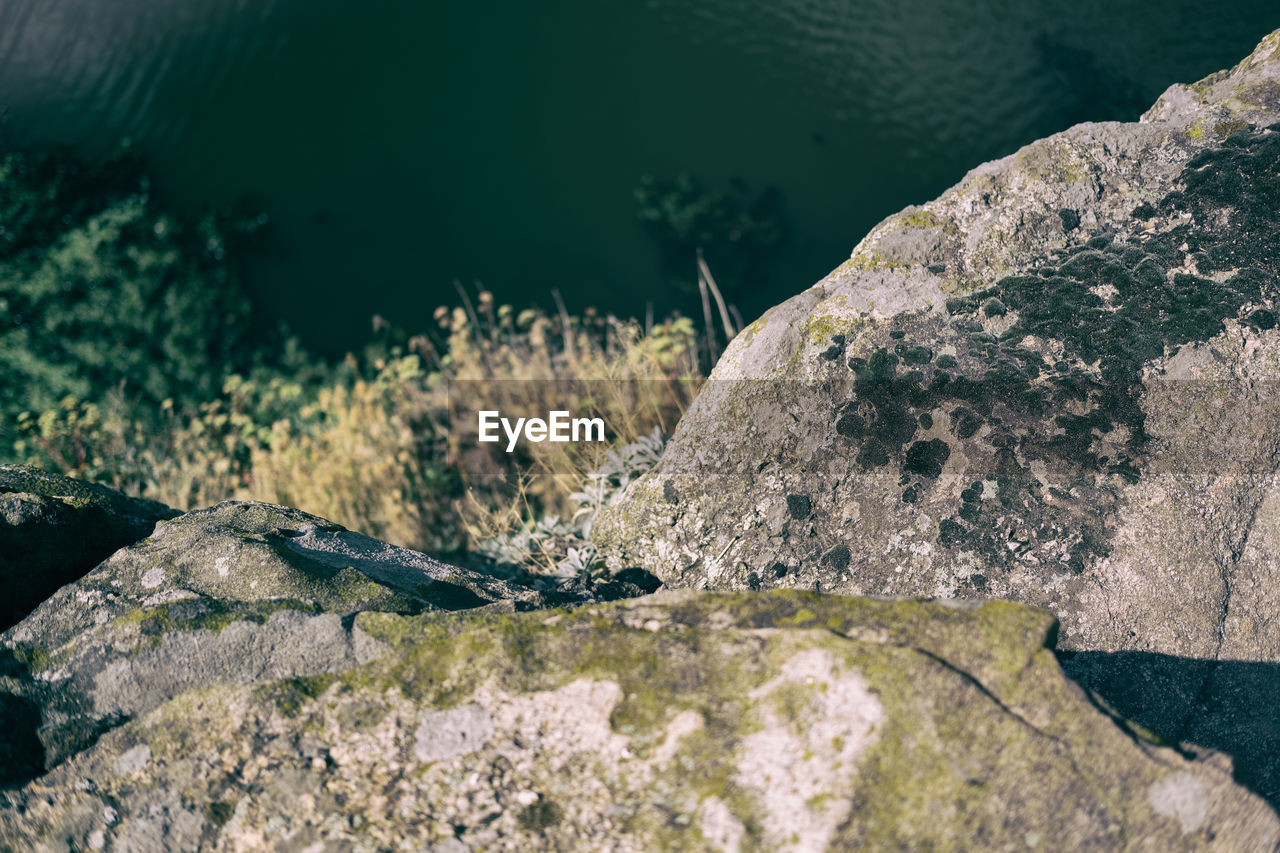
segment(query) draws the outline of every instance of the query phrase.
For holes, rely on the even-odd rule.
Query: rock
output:
[[[1273,807],[1280,806],[1280,683],[1280,663],[1192,659],[1146,652],[1063,652],[1061,662],[1067,675],[1103,698],[1119,714],[1168,743],[1191,743],[1231,755],[1235,781],[1264,796]]]
[[[1279,519],[1280,412],[1272,382],[1280,376],[1280,329],[1273,323],[1280,275],[1279,132],[1267,128],[1280,119],[1280,31],[1234,70],[1166,93],[1138,124],[1084,124],[977,169],[938,200],[887,219],[857,246],[852,259],[810,290],[772,309],[733,341],[653,472],[635,483],[594,529],[614,565],[645,567],[670,585],[721,588],[796,586],[846,593],[1014,597],[1048,607],[1061,617],[1067,642],[1127,649],[1145,643],[1186,654],[1280,650],[1280,639],[1249,614],[1270,607],[1272,515]],[[1081,221],[1067,231],[1060,210]]]
[[[1049,647],[1056,625],[1046,612],[1002,601],[963,609],[921,602],[885,602],[796,593],[716,594],[683,591],[565,613],[356,615],[351,626],[388,650],[374,661],[346,665],[325,676],[209,686],[188,691],[104,735],[96,744],[27,787],[0,794],[0,841],[21,849],[263,849],[631,850],[1026,849],[1273,850],[1280,841],[1280,820],[1262,801],[1234,784],[1220,755],[1188,758],[1117,725],[1063,675]]]
[[[1214,713],[1211,678],[1219,661],[1280,662],[1280,383],[1280,38],[1277,31],[1240,64],[1191,86],[1172,86],[1138,123],[1083,124],[976,169],[937,200],[886,219],[821,283],[766,313],[732,342],[653,472],[636,482],[595,527],[594,539],[613,566],[649,569],[669,586],[720,589],[795,587],[847,594],[1011,599],[1049,608],[1061,621],[1064,650],[1167,655],[1186,661],[1177,690],[1192,699],[1168,735],[1191,736],[1198,713]],[[1242,719],[1220,719],[1243,756],[1251,737],[1280,729],[1275,703],[1252,706],[1253,735]],[[1273,769],[1253,769],[1275,783],[1265,792],[1280,805],[1280,758]],[[1090,683],[1120,684],[1116,674],[1096,671]],[[1158,717],[1163,696],[1146,697]]]
[[[247,684],[286,677],[313,676],[348,668],[375,658],[383,648],[352,625],[351,613],[381,611],[410,613],[481,608],[508,610],[546,606],[544,594],[369,538],[295,509],[257,503],[229,502],[159,523],[150,537],[118,552],[74,583],[59,590],[19,624],[0,636],[0,714],[20,721],[0,731],[0,750],[16,757],[0,774],[0,783],[24,780],[88,745],[104,731],[156,707],[191,688],[224,683]]]
[[[116,550],[148,536],[157,521],[177,515],[177,511],[151,501],[130,498],[108,488],[22,466],[0,465],[0,631],[9,628],[57,589],[79,577]]]

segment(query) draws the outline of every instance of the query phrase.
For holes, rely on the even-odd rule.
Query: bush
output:
[[[66,397],[95,403],[113,388],[127,397],[156,405],[166,398],[185,401],[213,396],[227,370],[245,370],[252,364],[263,336],[255,327],[228,248],[254,231],[260,223],[208,217],[197,223],[184,223],[158,210],[135,162],[124,156],[95,169],[85,168],[58,154],[10,154],[0,157],[0,423],[10,425],[21,410],[50,412]]]

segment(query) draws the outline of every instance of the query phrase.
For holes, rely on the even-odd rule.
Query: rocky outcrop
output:
[[[1220,756],[1185,757],[1113,722],[1063,676],[1049,648],[1055,621],[1045,612],[1000,601],[968,609],[913,602],[881,602],[788,592],[727,595],[684,592],[567,612],[450,615],[361,612],[348,628],[371,651],[322,675],[205,686],[186,691],[117,728],[33,784],[0,795],[0,840],[20,849],[373,849],[772,850],[874,849],[1273,850],[1280,841],[1280,821],[1262,801],[1235,786]]]
[[[168,519],[53,595],[0,638],[0,850],[327,849],[821,850],[973,846],[996,850],[1065,845],[1073,849],[1274,850],[1280,843],[1280,820],[1262,799],[1235,784],[1226,755],[1170,748],[1101,706],[1065,676],[1052,650],[1057,621],[1044,611],[1002,601],[975,606],[851,599],[793,591],[729,594],[680,592],[554,611],[571,593],[538,591],[398,548],[287,507],[234,502]]]
[[[350,614],[377,611],[408,613],[483,608],[506,611],[544,607],[555,600],[542,593],[375,540],[297,510],[265,504],[231,502],[159,523],[150,537],[120,551],[70,585],[56,592],[26,619],[0,637],[0,711],[18,722],[0,730],[0,750],[12,756],[0,782],[26,779],[88,745],[102,733],[160,705],[188,689],[219,684],[248,684],[288,677],[317,676],[371,660],[380,647],[352,625]]]
[[[157,521],[175,516],[178,512],[155,502],[129,498],[111,489],[25,467],[0,465],[0,631],[13,625],[61,586],[74,580],[115,551],[148,535]]]
[[[851,259],[811,289],[772,309],[733,341],[651,475],[639,480],[595,528],[595,539],[615,566],[645,567],[672,586],[719,589],[791,587],[849,594],[1015,599],[1047,608],[1061,619],[1063,648],[1113,655],[1078,660],[1112,667],[1123,653],[1172,656],[1206,665],[1185,667],[1183,715],[1162,730],[1169,737],[1195,732],[1197,714],[1213,712],[1217,661],[1280,662],[1280,325],[1280,32],[1236,67],[1189,86],[1173,86],[1136,124],[1083,124],[976,169],[937,200],[889,218],[857,245]],[[1238,743],[1280,730],[1275,703],[1223,723]],[[1124,678],[1095,670],[1091,684],[1120,684]],[[1280,803],[1280,773],[1272,769],[1267,793]]]
[[[851,593],[1016,597],[1053,609],[1069,643],[1129,649],[1136,642],[1190,655],[1261,650],[1280,654],[1279,638],[1247,614],[1267,604],[1271,528],[1280,450],[1278,289],[1280,285],[1280,133],[1268,128],[1280,119],[1280,32],[1235,69],[1191,87],[1173,87],[1137,124],[1084,124],[977,169],[938,200],[887,219],[858,245],[850,260],[810,290],[774,308],[735,339],[651,475],[638,481],[595,530],[616,563],[647,567],[669,584],[722,588],[793,586]]]
[[[388,545],[287,507],[232,502],[133,530],[115,553],[61,589],[0,637],[0,849],[603,850],[1045,849],[1277,851],[1279,843],[1280,725],[1280,399],[1280,32],[1235,69],[1166,93],[1139,124],[1082,125],[980,168],[938,200],[885,221],[821,284],[770,312],[734,341],[653,473],[636,482],[594,529],[615,569],[692,588],[602,605],[588,586],[542,591]],[[81,508],[58,490],[4,504],[21,578],[63,505]],[[852,598],[831,593],[932,596],[945,602]]]

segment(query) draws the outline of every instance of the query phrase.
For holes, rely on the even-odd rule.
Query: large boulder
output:
[[[1280,820],[1262,801],[1234,784],[1220,755],[1187,757],[1118,725],[1063,676],[1050,649],[1056,623],[1046,612],[1002,601],[966,609],[919,602],[878,602],[792,592],[726,595],[683,592],[566,612],[472,615],[359,613],[350,627],[382,652],[319,676],[193,689],[119,727],[35,783],[0,795],[0,841],[16,849],[427,850],[791,850],[859,849],[1272,850],[1280,843]]]
[[[1176,706],[1161,723],[1158,693],[1130,708],[1179,738],[1195,732],[1195,715],[1212,712],[1216,661],[1280,662],[1280,304],[1280,35],[1277,31],[1235,68],[1169,91],[1136,123],[1083,124],[977,168],[937,200],[886,219],[856,246],[851,259],[810,289],[771,310],[734,339],[652,473],[636,482],[596,526],[594,537],[613,565],[646,568],[671,586],[719,589],[794,587],[848,594],[1014,599],[1047,608],[1061,620],[1063,649],[1101,653],[1075,661],[1077,675],[1119,691],[1124,671],[1159,660],[1117,654],[1164,655],[1207,665],[1183,667]],[[1273,766],[1262,783],[1280,803],[1280,704],[1264,699],[1250,713],[1223,722],[1236,744],[1264,735]]]
[[[93,742],[100,734],[195,687],[227,683],[242,684],[338,671],[371,659],[381,648],[352,625],[351,614],[376,611],[411,613],[482,608],[502,610],[531,609],[553,603],[546,594],[375,540],[295,509],[251,502],[229,502],[159,523],[151,536],[118,552],[73,583],[57,591],[24,620],[0,636],[0,722],[0,758],[0,784],[28,779]]]
[[[0,465],[0,631],[9,628],[57,589],[74,580],[120,548],[146,537],[158,521],[178,515],[177,511],[152,501],[129,498],[108,488],[22,466]]]

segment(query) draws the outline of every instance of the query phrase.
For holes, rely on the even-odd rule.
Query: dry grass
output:
[[[702,381],[699,335],[690,319],[676,317],[645,329],[638,323],[588,311],[579,317],[499,306],[483,291],[474,302],[464,293],[462,307],[437,310],[438,328],[388,350],[382,358],[349,359],[307,381],[289,376],[228,377],[218,398],[180,411],[170,403],[157,413],[139,413],[121,393],[94,404],[67,399],[55,410],[25,417],[19,424],[18,458],[187,509],[231,499],[251,499],[293,505],[384,540],[437,553],[456,553],[529,528],[536,518],[570,516],[582,506],[573,496],[606,460],[607,449],[672,429]],[[602,417],[608,426],[608,444],[531,443],[512,455],[475,442],[473,413],[481,407],[519,413],[569,409],[575,416]]]
[[[488,293],[480,293],[477,305],[436,311],[444,346],[440,349],[425,337],[413,338],[409,345],[429,358],[448,381],[450,455],[468,491],[463,518],[479,526],[484,506],[505,519],[517,505],[526,517],[532,511],[558,515],[569,509],[569,495],[581,486],[587,473],[601,466],[610,445],[631,442],[655,429],[670,433],[702,381],[696,329],[688,318],[674,318],[645,330],[637,323],[588,311],[576,318],[562,311],[553,316],[530,310],[517,313],[508,306],[494,307]],[[569,410],[577,417],[600,417],[607,426],[608,444],[542,442],[523,446],[513,458],[493,447],[481,448],[476,440],[474,414],[484,408],[522,416],[543,416],[554,409]],[[502,524],[488,517],[486,530]]]

